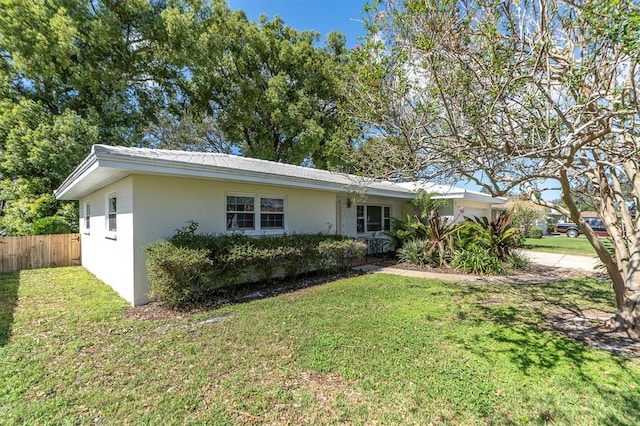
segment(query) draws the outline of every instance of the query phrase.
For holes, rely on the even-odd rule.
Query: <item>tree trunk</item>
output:
[[[625,330],[635,337],[640,339],[640,290],[634,291],[626,291],[624,297],[624,302],[622,307],[618,311],[616,315],[609,323],[612,328],[620,330]]]

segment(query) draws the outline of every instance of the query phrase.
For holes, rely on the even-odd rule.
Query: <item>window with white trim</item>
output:
[[[236,230],[243,231],[262,231],[285,230],[285,197],[253,195],[226,195],[226,229],[232,231]]]
[[[90,229],[90,223],[91,211],[90,204],[89,202],[85,202],[84,207],[84,223],[85,233],[89,233]]]
[[[284,198],[268,198],[260,198],[260,229],[284,229]]]
[[[390,206],[370,205],[356,205],[356,218],[357,232],[360,233],[369,232],[390,231],[391,225]]]
[[[255,229],[255,220],[254,197],[238,196],[227,196],[226,219],[226,226],[227,230],[251,230]]]
[[[114,234],[117,230],[117,198],[115,194],[109,194],[107,197],[107,231]]]

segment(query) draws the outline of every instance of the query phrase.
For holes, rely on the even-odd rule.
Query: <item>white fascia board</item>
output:
[[[411,198],[412,194],[400,187],[397,191],[361,186],[356,182],[350,185],[304,178],[257,172],[252,171],[173,161],[162,160],[162,162],[149,158],[122,156],[111,153],[104,154],[100,152],[90,155],[67,179],[55,193],[58,199],[76,199],[100,188],[94,185],[90,191],[87,187],[83,190],[78,187],[78,182],[86,180],[99,168],[107,173],[100,173],[105,180],[110,180],[108,176],[138,173],[199,178],[207,179],[291,187],[343,193],[349,193],[353,191],[364,191],[367,195],[400,198]]]
[[[480,193],[466,192],[454,192],[442,195],[433,197],[435,199],[456,199],[463,200],[476,201],[491,204],[500,204],[506,202],[507,200],[506,198],[494,197],[484,194]]]
[[[60,185],[54,192],[57,199],[64,200],[72,200],[78,198],[65,198],[76,186],[80,182],[97,170],[99,166],[95,153],[92,151],[76,168]]]
[[[153,159],[137,158],[130,162],[125,158],[108,158],[99,162],[102,167],[125,169],[133,173],[140,173],[186,177],[190,177],[240,182],[290,186],[312,189],[320,189],[329,190],[329,184],[285,176],[276,176],[244,170],[225,168],[189,163],[165,161],[161,165]]]

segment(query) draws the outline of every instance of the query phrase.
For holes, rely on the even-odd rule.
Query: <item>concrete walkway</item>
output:
[[[520,252],[527,256],[532,263],[548,266],[572,269],[578,269],[593,272],[595,267],[599,262],[599,258],[595,256],[591,257],[575,255],[569,255],[552,253],[529,251],[531,250],[520,250]]]
[[[571,278],[570,270],[584,272],[585,276],[595,272],[594,267],[599,261],[597,257],[593,257],[537,252],[526,250],[520,251],[529,258],[532,263],[557,268],[550,272],[545,272],[544,275],[531,273],[495,276],[481,276],[468,274],[450,273],[445,273],[430,271],[413,270],[368,264],[353,268],[368,273],[381,273],[411,277],[434,279],[449,281],[511,283],[521,283],[534,284]]]

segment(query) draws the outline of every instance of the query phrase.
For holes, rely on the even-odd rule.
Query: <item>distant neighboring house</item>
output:
[[[80,200],[80,228],[83,266],[113,288],[125,299],[136,306],[148,302],[149,283],[142,247],[149,242],[172,235],[191,219],[199,224],[198,232],[215,233],[243,232],[250,235],[328,232],[363,238],[381,237],[390,228],[391,218],[403,219],[412,212],[410,201],[418,188],[440,193],[443,198],[451,201],[440,213],[452,216],[463,206],[465,215],[491,217],[493,204],[505,201],[479,192],[419,182],[401,183],[374,180],[309,168],[224,154],[162,150],[95,145],[90,153],[54,193],[59,200]]]

